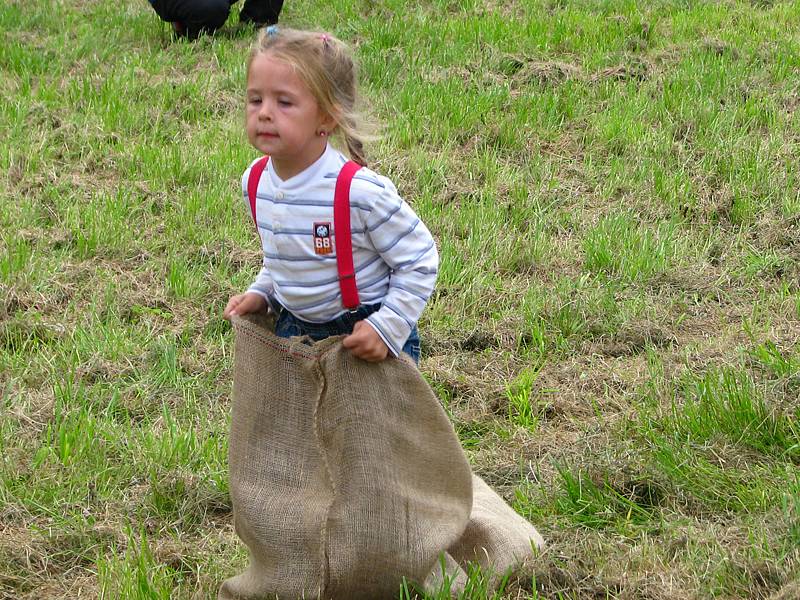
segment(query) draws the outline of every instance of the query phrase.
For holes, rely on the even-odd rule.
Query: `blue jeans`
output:
[[[330,321],[322,323],[312,323],[301,320],[276,302],[269,303],[276,309],[277,317],[275,333],[278,337],[286,338],[306,335],[316,342],[329,337],[339,335],[344,335],[352,333],[354,325],[379,309],[381,304],[362,305],[353,312],[347,312]],[[417,327],[414,326],[402,350],[406,353],[418,364],[420,353],[420,342]]]

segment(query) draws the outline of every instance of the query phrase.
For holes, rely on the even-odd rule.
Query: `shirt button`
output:
[[[284,198],[284,194],[282,191],[278,191],[276,194],[276,199],[281,200]]]

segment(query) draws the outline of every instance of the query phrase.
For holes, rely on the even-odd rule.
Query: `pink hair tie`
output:
[[[327,47],[331,38],[328,34],[324,33],[320,35],[323,45]]]

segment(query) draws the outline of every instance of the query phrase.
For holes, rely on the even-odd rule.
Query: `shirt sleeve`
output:
[[[263,259],[262,267],[256,278],[247,289],[248,293],[252,292],[257,294],[269,301],[269,297],[273,294],[274,287],[272,278],[267,266],[266,255]],[[251,164],[243,174],[241,184],[243,201],[247,212],[248,218],[252,219],[247,187],[250,172],[253,165]],[[259,236],[261,239],[261,233],[259,229]],[[262,251],[263,249],[263,237],[262,239]]]
[[[391,270],[388,292],[379,310],[368,317],[367,321],[377,332],[393,354],[398,357],[406,341],[421,315],[434,288],[438,271],[439,256],[433,237],[428,229],[411,208],[398,194],[394,186],[389,183],[378,196],[366,220],[366,234],[375,249]]]

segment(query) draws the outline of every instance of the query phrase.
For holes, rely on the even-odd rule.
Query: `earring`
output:
[[[323,130],[318,133],[318,135],[322,137],[326,137],[327,135],[327,133]]]

